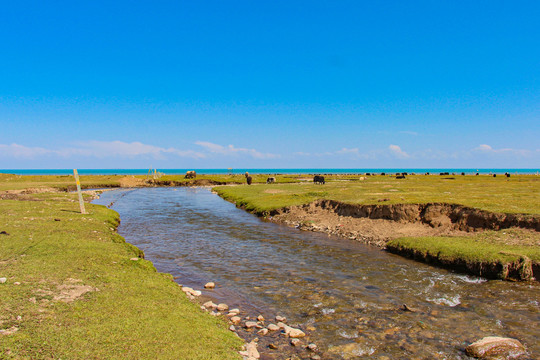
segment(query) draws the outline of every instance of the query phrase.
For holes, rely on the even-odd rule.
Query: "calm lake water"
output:
[[[119,232],[126,240],[142,249],[159,271],[173,274],[179,283],[199,289],[208,281],[215,281],[218,289],[202,293],[254,315],[261,313],[269,320],[277,314],[287,317],[289,324],[308,329],[310,340],[322,348],[323,358],[426,359],[470,359],[462,352],[465,346],[485,336],[501,336],[517,338],[527,346],[533,360],[540,356],[540,286],[536,283],[518,283],[491,281],[455,273],[411,261],[359,243],[318,233],[306,232],[262,221],[228,203],[204,188],[145,188],[104,192],[95,203],[112,206],[120,215],[122,220]],[[400,310],[403,304],[416,311],[412,312]]]

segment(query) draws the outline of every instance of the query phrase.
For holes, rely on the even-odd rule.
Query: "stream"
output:
[[[302,329],[319,348],[322,359],[470,359],[463,351],[467,345],[486,336],[499,336],[517,338],[526,346],[532,359],[540,355],[540,287],[538,282],[528,283],[493,281],[452,272],[409,260],[357,242],[320,233],[306,232],[264,221],[237,208],[205,188],[148,188],[105,191],[94,203],[111,206],[122,217],[119,232],[126,240],[144,251],[146,259],[153,262],[158,271],[172,274],[178,283],[203,291],[203,296],[239,309],[252,316],[262,315],[273,320],[276,315],[286,316],[288,324]],[[204,290],[203,286],[208,281],[216,282],[216,290]],[[267,359],[279,358],[279,348],[273,357],[270,350]]]

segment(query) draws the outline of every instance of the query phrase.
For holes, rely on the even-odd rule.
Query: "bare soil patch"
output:
[[[385,219],[373,219],[362,217],[342,216],[334,209],[321,207],[318,203],[313,203],[308,205],[292,207],[272,217],[273,221],[296,227],[302,230],[324,232],[360,241],[381,247],[385,246],[387,242],[393,239],[406,236],[430,236],[453,235],[462,235],[468,232],[442,227],[435,228],[427,224],[413,222],[397,221]]]
[[[142,179],[136,178],[133,176],[126,176],[119,179],[120,188],[121,187],[137,187],[144,186],[146,185],[146,181]]]
[[[499,214],[452,204],[399,204],[363,205],[347,204],[330,200],[320,200],[306,205],[289,207],[272,213],[271,221],[296,227],[302,230],[326,232],[382,247],[390,240],[402,237],[447,236],[462,236],[484,230],[498,230],[515,227],[534,232],[540,231],[540,219],[534,216],[517,214]]]
[[[280,193],[284,193],[284,191],[283,190],[275,189],[268,189],[263,191],[265,192],[263,193],[275,194]]]

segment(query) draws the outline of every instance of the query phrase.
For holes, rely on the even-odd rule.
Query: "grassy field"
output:
[[[73,175],[60,175],[28,176],[9,174],[0,174],[0,191],[10,190],[37,189],[41,189],[50,188],[62,191],[75,189],[75,181]],[[126,175],[81,175],[80,180],[82,189],[95,188],[122,187],[124,179],[136,179],[142,182],[153,179],[146,175],[124,176]],[[245,184],[246,180],[244,174],[230,175],[199,175],[195,178],[199,181],[206,180],[217,182],[231,184]],[[184,184],[192,182],[192,179],[186,179],[184,175],[170,175],[164,174],[157,179],[157,183],[165,183],[169,182],[173,183]],[[299,181],[299,177],[295,175],[280,175],[276,177],[276,183],[290,183]],[[253,183],[265,183],[269,175],[252,175]],[[147,185],[153,185],[150,181]]]
[[[225,199],[233,201],[251,211],[262,212],[294,205],[306,204],[319,199],[331,199],[348,203],[361,204],[427,203],[432,202],[459,204],[494,212],[536,214],[540,214],[540,177],[533,175],[523,175],[507,178],[500,176],[495,178],[488,176],[461,176],[415,175],[402,179],[386,176],[371,176],[360,182],[358,175],[352,182],[339,177],[330,177],[325,185],[315,185],[309,182],[293,184],[259,185],[232,187],[221,186],[214,189]]]
[[[31,188],[36,189],[51,188],[59,190],[64,190],[75,187],[75,181],[73,175],[57,175],[35,176],[26,176],[10,174],[0,174],[0,191],[11,190],[19,190]],[[89,176],[80,176],[81,187],[86,188],[93,188],[116,187],[120,186],[120,179],[124,176],[112,175],[93,175]],[[140,178],[146,178],[144,175]]]
[[[130,260],[140,255],[139,250],[125,242],[114,230],[119,222],[117,213],[102,206],[87,204],[88,216],[78,213],[79,206],[75,195],[63,193],[23,195],[23,200],[0,200],[0,278],[7,278],[6,282],[0,285],[0,329],[9,331],[0,334],[0,358],[9,359],[239,359],[238,350],[242,341],[227,329],[224,321],[201,311],[197,305],[189,301],[170,275],[158,273],[150,262],[142,259]],[[62,179],[55,177],[40,182],[34,177],[30,182],[15,184],[26,187],[63,185]],[[110,181],[110,177],[99,181]]]
[[[440,263],[452,263],[458,261],[467,264],[500,264],[499,269],[503,269],[505,265],[510,265],[514,268],[520,268],[515,275],[525,279],[532,275],[531,263],[540,264],[540,237],[536,232],[517,229],[507,229],[498,231],[487,231],[469,236],[441,237],[410,237],[391,240],[387,245],[393,251],[407,253],[412,250],[422,258],[429,258],[436,259]],[[505,278],[507,275],[501,270],[496,274],[489,274],[489,277]],[[519,271],[525,272],[519,275]]]

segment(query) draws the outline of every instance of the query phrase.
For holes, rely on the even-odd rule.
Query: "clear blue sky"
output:
[[[3,1],[0,13],[0,168],[202,168],[255,167],[259,168],[332,167],[358,168],[367,167],[540,167],[540,1],[304,1],[87,1]]]

